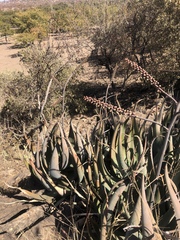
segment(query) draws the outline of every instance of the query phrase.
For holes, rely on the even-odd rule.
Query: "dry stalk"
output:
[[[163,93],[163,94],[169,98],[177,105],[177,101],[170,95],[162,89],[162,87],[159,82],[150,75],[147,71],[142,68],[136,63],[132,61],[127,58],[125,59],[130,66],[134,69],[141,73],[142,77],[148,80],[149,82],[150,80],[151,85],[155,86],[159,92]]]
[[[153,120],[141,117],[137,115],[138,114],[134,112],[129,110],[124,109],[119,106],[116,106],[112,104],[104,102],[98,99],[86,96],[84,96],[84,100],[93,104],[97,107],[100,107],[104,109],[107,109],[114,112],[118,114],[121,114],[129,117],[138,118],[138,119],[153,123],[154,123],[166,129],[167,130],[168,130],[167,128],[158,122],[157,122]]]

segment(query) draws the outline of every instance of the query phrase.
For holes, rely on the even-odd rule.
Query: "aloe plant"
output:
[[[47,128],[46,133],[43,139],[42,147],[36,154],[34,160],[27,161],[30,170],[51,194],[52,203],[56,204],[56,199],[65,198],[72,195],[76,196],[75,199],[80,199],[86,207],[87,216],[96,216],[98,219],[98,223],[91,218],[91,224],[95,224],[92,232],[87,220],[86,228],[88,237],[93,239],[93,234],[101,240],[108,239],[164,239],[173,237],[180,238],[179,225],[179,214],[180,208],[178,194],[180,181],[179,174],[180,138],[179,130],[180,126],[180,104],[171,96],[165,92],[155,79],[150,76],[147,72],[135,64],[128,60],[131,65],[143,74],[143,77],[150,81],[165,97],[164,101],[159,110],[155,113],[154,118],[146,117],[139,117],[138,113],[123,109],[106,102],[86,96],[84,99],[89,102],[96,105],[99,110],[96,123],[91,130],[87,130],[86,135],[82,135],[80,129],[81,120],[75,127],[70,120],[68,134],[65,133],[64,126],[64,119],[58,122],[52,127]],[[171,105],[165,103],[167,97],[172,101]],[[174,231],[172,235],[167,231]],[[45,202],[46,196],[42,195]],[[48,195],[47,201],[50,202]]]

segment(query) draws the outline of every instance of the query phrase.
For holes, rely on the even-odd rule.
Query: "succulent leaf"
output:
[[[82,164],[78,156],[71,143],[69,139],[67,137],[67,142],[68,144],[73,157],[73,160],[77,169],[78,176],[79,178],[79,182],[83,182],[82,181],[84,177],[84,169]]]
[[[165,167],[165,178],[168,190],[172,204],[174,211],[176,219],[176,221],[178,229],[177,232],[178,230],[179,238],[180,236],[180,201],[176,194],[175,189],[174,191],[172,181],[169,177],[167,165]]]
[[[119,168],[121,172],[122,175],[125,176],[128,169],[128,167],[126,163],[127,158],[126,153],[127,150],[125,144],[125,125],[123,124],[124,125],[120,125],[119,133],[118,144],[118,152],[117,157]]]
[[[155,240],[154,235],[153,223],[151,217],[149,213],[149,206],[147,202],[145,191],[144,180],[144,175],[142,175],[142,181],[141,190],[142,198],[141,202],[142,208],[142,228],[143,238],[148,238],[153,239]]]
[[[129,222],[129,227],[128,225],[127,231],[125,236],[125,240],[131,240],[138,239],[139,235],[139,228],[141,217],[141,197],[139,196],[134,209]]]
[[[61,177],[61,175],[59,165],[59,154],[58,152],[59,144],[57,143],[53,151],[50,163],[50,167],[49,172],[50,176],[56,179],[60,179]]]
[[[59,151],[59,155],[60,153],[62,157],[61,169],[65,169],[67,166],[69,162],[69,149],[66,141],[64,132],[61,126],[62,125],[59,125],[60,129],[61,141],[61,149],[63,150]]]

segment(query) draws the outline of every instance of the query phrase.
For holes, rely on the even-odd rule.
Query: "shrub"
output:
[[[49,121],[52,119],[58,118],[64,113],[70,114],[71,116],[78,113],[83,113],[87,111],[87,107],[85,102],[81,100],[83,96],[83,86],[78,82],[77,77],[80,73],[83,62],[78,64],[77,69],[67,61],[66,63],[62,62],[62,49],[51,46],[47,43],[41,44],[34,44],[21,51],[21,61],[26,68],[27,73],[13,73],[13,75],[1,75],[0,80],[4,85],[2,88],[5,96],[5,101],[2,105],[1,116],[2,121],[4,119],[9,122],[12,128],[22,132],[22,126],[31,127],[41,121]]]

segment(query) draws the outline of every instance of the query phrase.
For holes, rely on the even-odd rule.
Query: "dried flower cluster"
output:
[[[136,63],[126,58],[127,59],[125,59],[130,66],[134,69],[141,73],[142,74],[142,78],[143,77],[151,82],[151,84],[158,88],[158,90],[162,91],[161,90],[161,86],[157,80],[156,80],[142,68]]]
[[[107,109],[111,111],[113,111],[117,113],[122,114],[127,116],[136,117],[135,113],[129,110],[126,110],[120,107],[113,105],[109,103],[104,102],[98,99],[86,96],[84,96],[84,100],[93,104],[97,106],[95,107],[102,107],[103,109]]]
[[[158,91],[162,92],[164,94],[169,98],[172,100],[177,104],[177,101],[175,99],[162,89],[162,87],[159,82],[152,77],[147,71],[142,68],[136,63],[132,61],[127,58],[124,60],[129,64],[130,64],[131,67],[141,73],[142,77],[143,77],[149,81],[150,81],[151,84],[156,87]]]

